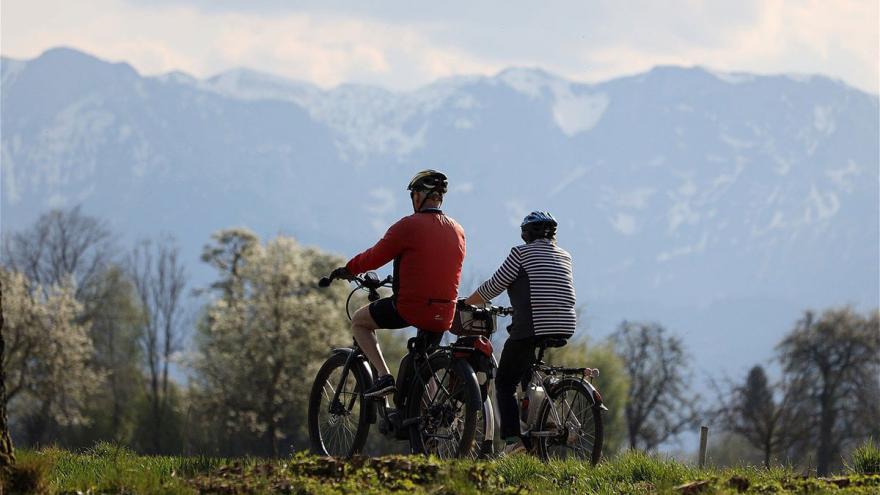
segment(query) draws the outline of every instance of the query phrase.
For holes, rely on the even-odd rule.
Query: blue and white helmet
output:
[[[557,223],[556,219],[548,212],[540,211],[534,211],[525,217],[521,225],[522,234],[521,238],[527,242],[531,242],[536,239],[555,239]]]
[[[533,211],[526,216],[521,224],[521,228],[525,228],[530,225],[537,224],[543,225],[548,224],[555,228],[558,224],[557,221],[549,212],[541,211]]]

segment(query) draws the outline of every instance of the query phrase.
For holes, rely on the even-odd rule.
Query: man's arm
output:
[[[348,262],[345,267],[351,274],[358,274],[377,269],[391,261],[399,255],[404,247],[405,233],[402,219],[391,226],[382,238],[372,247],[357,255]]]

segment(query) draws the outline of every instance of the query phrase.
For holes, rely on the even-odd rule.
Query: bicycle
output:
[[[549,365],[543,361],[545,349],[564,346],[568,340],[563,338],[540,337],[536,340],[537,358],[525,375],[522,385],[524,395],[521,399],[521,427],[533,441],[534,447],[540,457],[545,460],[556,457],[568,457],[589,458],[594,465],[599,461],[604,441],[602,411],[607,411],[600,393],[592,383],[592,379],[599,376],[599,370],[592,368],[572,368]],[[458,304],[459,313],[470,313],[470,321],[458,315],[452,332],[461,335],[476,335],[489,340],[497,327],[496,317],[512,315],[513,309],[494,306],[483,307]],[[489,379],[481,383],[481,390],[487,389],[498,363],[492,358],[493,370],[487,373]],[[486,366],[474,365],[475,370],[484,371]]]
[[[428,332],[421,330],[407,342],[407,353],[402,360],[398,374],[398,390],[394,397],[396,407],[391,407],[387,398],[371,399],[364,397],[363,392],[371,387],[376,373],[355,341],[350,347],[333,348],[328,358],[318,371],[311,390],[308,409],[308,424],[311,449],[314,454],[349,458],[362,452],[371,425],[378,422],[381,434],[400,440],[409,440],[411,453],[434,454],[441,458],[461,457],[471,452],[475,434],[478,410],[481,406],[481,393],[475,374],[462,350],[451,346],[429,345]],[[378,288],[391,286],[392,276],[381,281],[373,271],[351,280],[355,285],[346,302],[346,312],[351,320],[349,307],[352,296],[359,290],[367,290],[369,301],[379,300]],[[322,287],[328,287],[334,279],[325,277],[318,284]]]
[[[600,461],[604,439],[602,412],[607,410],[600,393],[592,383],[593,378],[599,376],[599,370],[591,368],[573,368],[549,365],[542,360],[547,348],[562,347],[567,343],[565,338],[539,337],[536,343],[538,355],[524,381],[525,396],[521,402],[521,415],[527,434],[533,441],[533,445],[539,457],[543,459],[576,457],[589,460],[594,465]]]

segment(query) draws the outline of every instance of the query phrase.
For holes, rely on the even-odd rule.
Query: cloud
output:
[[[500,65],[478,59],[453,47],[444,47],[432,42],[419,28],[344,17],[331,18],[307,13],[280,13],[272,16],[253,12],[205,11],[193,5],[142,6],[111,0],[95,0],[84,10],[81,4],[34,0],[4,5],[3,55],[29,59],[54,46],[71,46],[107,59],[128,61],[142,73],[151,74],[180,70],[202,77],[243,66],[311,82],[328,88],[345,82],[373,83],[396,88],[412,88],[439,78],[465,73],[490,74],[502,69]]]
[[[445,76],[464,74],[493,74],[507,66],[538,66],[571,79],[591,82],[643,71],[660,64],[697,65],[728,71],[821,73],[840,78],[863,89],[878,92],[878,2],[850,0],[826,1],[744,0],[740,2],[701,2],[694,0],[611,2],[566,1],[540,4],[529,2],[410,2],[310,1],[252,0],[246,3],[229,0],[92,0],[88,4],[45,0],[4,1],[2,40],[5,55],[30,58],[53,46],[64,45],[80,48],[105,58],[128,61],[147,75],[178,69],[202,77],[241,66],[314,82],[325,87],[347,82],[372,83],[395,89],[410,89]]]

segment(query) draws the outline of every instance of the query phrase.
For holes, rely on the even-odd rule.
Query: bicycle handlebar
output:
[[[372,289],[374,290],[383,287],[390,286],[393,282],[393,276],[389,275],[384,279],[380,280],[377,278],[374,279],[368,276],[362,276],[358,275],[347,281],[355,283],[360,288]],[[331,276],[327,277],[323,277],[319,280],[318,285],[319,287],[324,288],[329,287],[334,280],[338,280],[341,278]]]
[[[358,286],[352,291],[352,295],[357,289],[367,289],[370,293],[368,298],[371,302],[379,299],[378,288],[391,286],[393,282],[393,276],[389,275],[385,278],[380,280],[373,272],[368,272],[365,276],[357,275],[349,280]],[[457,304],[457,309],[463,311],[472,313],[475,318],[494,316],[506,316],[513,315],[513,307],[493,306],[483,307],[465,304],[461,299]],[[331,275],[328,277],[323,277],[318,281],[318,286],[322,288],[329,287],[333,281],[340,278]]]
[[[350,293],[346,301],[346,313],[351,320],[351,314],[349,308],[349,304],[355,292],[360,289],[366,289],[368,292],[368,299],[371,303],[380,299],[379,288],[391,286],[394,278],[390,275],[381,280],[376,276],[374,272],[369,272],[364,276],[355,276],[348,280],[356,285],[356,286]],[[318,282],[318,286],[322,288],[326,288],[330,286],[333,281],[341,277],[335,277],[331,274],[330,276],[321,278]]]
[[[392,285],[393,281],[393,275],[388,275],[385,279],[372,281],[368,278],[365,277],[362,282],[363,286],[369,289],[377,289],[381,287],[387,287]]]
[[[488,315],[507,316],[512,315],[514,311],[512,307],[494,306],[483,307],[466,304],[460,301],[457,306],[459,310],[472,313],[476,316],[479,315]]]

